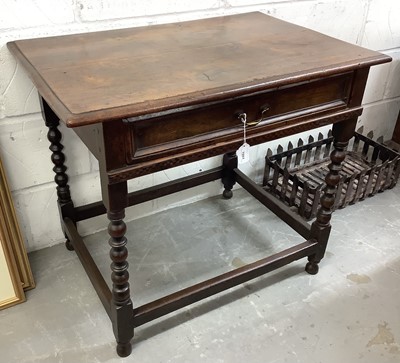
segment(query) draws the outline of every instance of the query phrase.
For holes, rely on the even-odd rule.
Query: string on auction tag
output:
[[[241,147],[237,150],[236,154],[238,158],[238,163],[241,164],[248,162],[250,159],[250,145],[247,143],[246,138],[247,118],[247,117],[246,113],[241,113],[239,116],[240,121],[243,123],[243,143]]]

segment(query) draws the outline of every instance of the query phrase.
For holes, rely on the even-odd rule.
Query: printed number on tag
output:
[[[238,158],[238,163],[241,164],[248,162],[250,159],[250,145],[246,143],[244,143],[237,151],[236,153]]]

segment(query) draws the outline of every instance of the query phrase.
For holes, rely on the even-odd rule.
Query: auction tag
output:
[[[247,117],[246,113],[239,114],[239,118],[243,124],[243,143],[241,147],[236,151],[236,154],[238,158],[238,164],[242,164],[248,162],[250,159],[250,146],[246,141],[246,133],[247,121]]]
[[[241,164],[248,162],[250,159],[250,145],[246,143],[245,143],[237,150],[236,154],[238,158],[238,163]]]

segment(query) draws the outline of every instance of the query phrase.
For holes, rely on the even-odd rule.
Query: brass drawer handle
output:
[[[245,121],[246,126],[255,126],[259,124],[263,119],[264,117],[264,113],[271,109],[269,105],[266,105],[261,108],[261,114],[259,119],[252,121],[247,121],[247,117],[246,113],[242,112],[237,115],[237,117],[243,124]]]

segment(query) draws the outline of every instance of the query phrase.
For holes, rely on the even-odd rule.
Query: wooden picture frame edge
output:
[[[16,261],[13,255],[11,239],[7,229],[4,211],[3,207],[0,202],[0,243],[1,251],[4,255],[6,265],[14,292],[14,295],[0,301],[0,310],[17,304],[25,301],[26,300],[21,280],[19,275]]]
[[[0,204],[3,208],[3,215],[5,222],[5,227],[8,232],[7,234],[9,238],[14,243],[11,243],[11,249],[16,262],[17,271],[21,280],[23,289],[28,290],[34,288],[35,284],[32,272],[30,266],[24,242],[20,230],[11,195],[7,180],[1,159],[0,160]]]

